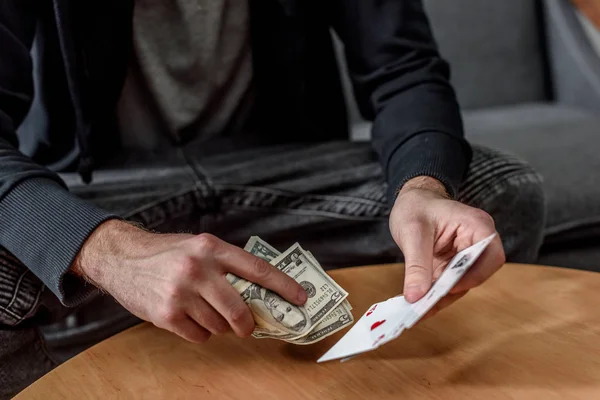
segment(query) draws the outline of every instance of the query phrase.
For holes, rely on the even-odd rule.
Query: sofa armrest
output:
[[[554,98],[557,102],[574,106],[596,112],[600,112],[600,59],[582,26],[574,6],[570,0],[544,0],[544,8],[551,76]]]

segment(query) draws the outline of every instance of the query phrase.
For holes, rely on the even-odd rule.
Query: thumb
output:
[[[405,271],[404,296],[408,302],[412,303],[423,297],[431,287],[433,272],[433,258],[434,232],[433,228],[426,223],[417,223],[404,226],[406,227],[399,230],[396,240],[404,255],[405,261]]]

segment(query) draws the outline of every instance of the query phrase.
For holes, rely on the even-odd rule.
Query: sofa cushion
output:
[[[600,237],[600,119],[583,111],[572,109],[565,106],[538,103],[470,112],[465,113],[465,129],[467,138],[473,142],[515,154],[528,162],[543,176],[545,191],[547,197],[546,246],[571,243]]]
[[[553,245],[596,237],[600,237],[600,155],[600,119],[584,111],[554,104],[538,103],[528,103],[517,106],[499,107],[482,110],[463,112],[466,136],[469,141],[514,154],[530,163],[543,176],[547,199],[546,244]],[[370,126],[368,122],[353,123],[351,136],[353,140],[361,141],[370,139]]]
[[[470,109],[532,101],[546,100],[543,44],[537,0],[504,0],[500,1],[464,0],[443,1],[437,0],[425,0],[424,2],[441,54],[450,62],[452,73],[452,81],[457,91],[461,106],[465,109]]]
[[[486,107],[547,100],[546,79],[543,38],[541,32],[537,0],[504,0],[500,1],[462,0],[445,1],[433,0],[424,0],[424,5],[432,27],[433,33],[441,54],[451,65],[451,80],[463,109],[478,109]],[[351,84],[347,71],[347,65],[343,53],[343,46],[336,35],[332,32],[336,54],[340,67],[340,72],[348,109],[350,124],[357,124],[363,121],[352,95]],[[365,138],[362,131],[357,138]],[[368,128],[368,124],[363,124],[363,128]]]

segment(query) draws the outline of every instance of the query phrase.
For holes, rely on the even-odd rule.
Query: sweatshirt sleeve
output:
[[[418,0],[392,0],[372,1],[350,0],[333,0],[330,4],[329,14],[332,25],[343,43],[350,76],[359,109],[365,118],[372,121],[372,145],[382,165],[389,188],[388,199],[392,204],[398,191],[409,179],[419,176],[430,176],[442,182],[451,196],[455,198],[472,157],[471,147],[465,139],[459,105],[454,91],[450,83],[450,69],[448,64],[439,54],[422,2]]]
[[[33,94],[32,62],[29,54],[35,29],[35,5],[27,0],[0,2],[0,246],[9,251],[40,279],[66,306],[73,306],[78,304],[96,289],[68,273],[71,264],[90,233],[101,223],[117,216],[85,202],[69,192],[59,176],[33,161],[19,151],[16,129],[28,112]]]

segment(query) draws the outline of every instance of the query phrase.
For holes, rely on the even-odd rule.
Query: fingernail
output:
[[[307,295],[305,291],[306,290],[301,290],[298,295],[298,299],[299,303],[303,304],[305,303],[307,299]]]

